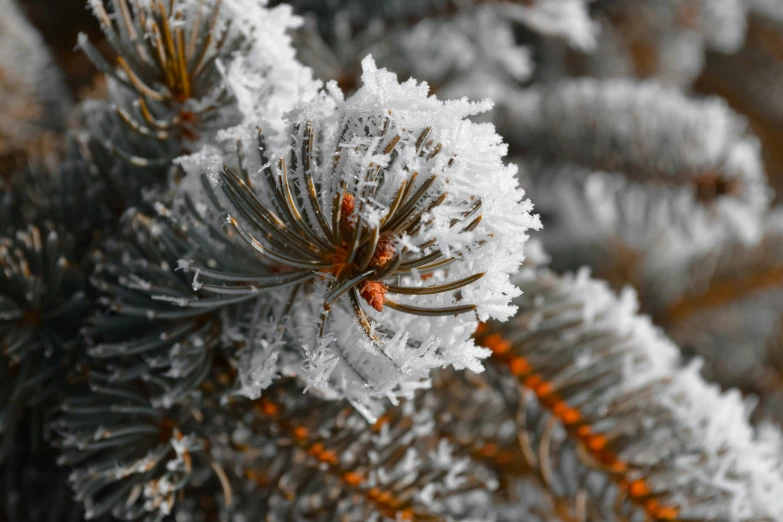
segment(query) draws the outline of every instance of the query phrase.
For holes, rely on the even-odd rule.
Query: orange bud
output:
[[[365,280],[359,285],[359,292],[361,296],[371,307],[380,312],[383,312],[383,305],[385,302],[385,296],[387,292],[387,286],[380,282],[376,282]]]
[[[494,354],[498,355],[502,355],[508,352],[511,348],[511,343],[503,338],[500,334],[494,333],[485,337],[482,342],[483,346],[492,350]]]
[[[394,237],[389,235],[385,234],[380,237],[372,256],[369,266],[377,268],[383,268],[394,256],[395,252]]]
[[[349,193],[345,193],[342,200],[341,205],[341,216],[344,218],[348,218],[353,214],[355,207],[355,197]]]
[[[510,361],[509,366],[511,373],[516,376],[521,376],[529,372],[531,368],[528,362],[522,357],[516,357]]]
[[[342,476],[343,481],[350,485],[354,487],[360,485],[364,481],[364,477],[361,474],[353,472],[345,472]]]
[[[631,482],[628,486],[628,490],[629,494],[633,497],[640,497],[648,495],[650,492],[649,486],[647,484],[644,480],[636,480]]]

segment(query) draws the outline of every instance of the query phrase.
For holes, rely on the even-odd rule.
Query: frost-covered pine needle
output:
[[[291,139],[276,149],[259,136],[242,136],[238,144],[239,168],[225,168],[218,173],[222,195],[208,190],[203,202],[224,208],[236,242],[259,257],[251,274],[228,273],[197,265],[200,294],[231,296],[240,301],[287,283],[296,334],[313,358],[339,361],[336,381],[359,395],[395,395],[399,382],[422,380],[432,367],[450,364],[479,370],[484,351],[475,347],[469,337],[479,318],[507,319],[515,311],[508,301],[519,293],[508,279],[521,263],[527,230],[540,226],[514,176],[516,168],[502,164],[506,148],[490,124],[474,124],[466,118],[490,109],[490,102],[440,101],[428,95],[428,86],[411,81],[402,84],[368,58],[364,63],[363,87],[346,100],[334,85],[292,114]],[[186,161],[190,172],[202,169],[198,156]]]
[[[542,445],[566,438],[572,440],[586,465],[605,473],[621,489],[612,510],[616,520],[645,516],[657,520],[725,520],[729,521],[774,520],[783,512],[783,466],[769,455],[781,452],[780,435],[770,436],[766,428],[758,432],[748,423],[750,408],[737,391],[723,393],[700,377],[698,361],[684,366],[678,350],[646,317],[636,315],[635,294],[629,289],[618,298],[601,282],[590,279],[587,270],[576,275],[556,276],[548,272],[538,273],[521,284],[524,291],[519,316],[505,325],[490,325],[480,333],[480,342],[493,350],[493,360],[514,376],[525,391],[528,414],[543,408],[550,416],[545,433],[520,442],[532,452],[531,443],[540,436]],[[588,495],[603,495],[600,489],[591,491],[588,484]]]

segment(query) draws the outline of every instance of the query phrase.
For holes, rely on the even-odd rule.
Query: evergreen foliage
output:
[[[96,19],[95,33],[74,35],[74,43],[99,73],[91,90],[71,98],[45,44],[14,0],[0,1],[0,521],[269,522],[297,521],[772,522],[783,521],[783,311],[782,216],[774,190],[783,186],[776,146],[783,143],[775,83],[783,58],[783,10],[773,0],[444,0],[375,2],[340,0],[78,0]]]

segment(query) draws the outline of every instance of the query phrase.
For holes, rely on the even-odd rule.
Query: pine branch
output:
[[[352,0],[326,3],[310,0],[297,0],[292,3],[299,12],[315,14],[322,23],[322,32],[328,34],[340,31],[337,21],[342,18],[347,19],[355,31],[374,23],[384,25],[387,29],[392,31],[411,27],[426,20],[452,17],[466,13],[471,14],[477,7],[486,6],[497,7],[503,14],[523,23],[544,34],[554,34],[570,39],[575,46],[590,47],[593,36],[588,18],[586,3],[582,0],[553,1],[549,0],[426,0],[419,2],[389,2],[371,3]]]
[[[482,98],[490,94],[497,101],[531,75],[532,69],[529,49],[518,44],[516,35],[520,26],[525,26],[535,33],[568,41],[570,45],[585,49],[594,45],[595,29],[588,16],[586,4],[581,0],[513,0],[432,0],[417,2],[368,2],[352,1],[328,3],[305,0],[294,5],[298,10],[316,21],[317,26],[308,26],[297,34],[300,59],[312,67],[320,78],[336,80],[343,90],[351,93],[358,85],[361,72],[359,63],[368,54],[372,54],[378,63],[400,74],[426,81],[440,94],[455,98],[466,96]]]
[[[780,16],[780,7],[774,3],[754,2],[748,21],[748,35],[744,45],[738,52],[730,55],[712,54],[708,55],[705,68],[695,86],[701,92],[720,95],[737,111],[747,116],[752,127],[761,140],[764,148],[764,157],[771,183],[778,193],[783,188],[781,146],[781,125],[783,121],[783,108],[777,80],[783,72],[783,21]]]
[[[184,152],[190,143],[198,141],[201,133],[212,124],[223,128],[231,126],[231,121],[222,121],[233,98],[222,82],[218,62],[229,59],[235,52],[247,52],[247,40],[230,31],[230,24],[220,17],[220,1],[208,6],[202,2],[197,5],[178,0],[166,6],[163,2],[133,3],[126,0],[112,0],[112,10],[107,9],[103,0],[94,0],[90,5],[107,39],[118,54],[116,67],[111,66],[90,43],[85,35],[79,36],[79,46],[100,70],[106,74],[129,93],[114,92],[112,109],[127,128],[128,133],[135,133],[147,139],[168,143],[178,153]],[[148,166],[150,161],[157,163],[161,156],[142,157],[131,150],[122,150],[106,142],[108,148],[133,165]]]
[[[60,438],[55,442],[61,453],[57,463],[72,469],[69,479],[77,501],[84,503],[87,520],[111,516],[117,519],[150,522],[160,522],[175,512],[177,504],[208,481],[216,478],[219,485],[213,494],[222,496],[225,502],[231,503],[231,487],[225,480],[225,472],[213,455],[208,439],[212,426],[209,421],[221,410],[220,401],[231,378],[230,371],[222,364],[213,366],[197,390],[171,404],[160,404],[152,399],[150,386],[141,379],[123,382],[117,379],[97,361],[90,361],[87,370],[90,386],[66,397],[52,426]]]
[[[591,482],[585,481],[581,492],[619,519],[638,513],[657,520],[694,519],[773,520],[781,510],[781,467],[768,456],[780,451],[780,435],[772,436],[769,431],[756,432],[747,424],[748,411],[737,393],[721,394],[698,376],[698,366],[682,366],[678,351],[646,318],[635,315],[636,305],[630,292],[617,299],[602,284],[588,279],[586,275],[558,277],[544,271],[521,285],[525,292],[519,315],[508,325],[491,325],[480,333],[479,341],[493,350],[493,360],[517,379],[532,410],[530,429],[522,442],[529,455],[550,451],[541,447],[566,439],[589,467],[598,471],[619,489],[613,506],[598,500],[606,491],[603,486],[591,491]],[[546,409],[550,420],[542,426],[538,412]]]
[[[190,276],[177,268],[178,260],[185,256],[202,260],[206,265],[214,262],[207,251],[198,252],[198,246],[192,242],[185,231],[174,227],[162,219],[154,220],[139,213],[130,217],[126,242],[105,241],[101,255],[97,256],[91,282],[99,292],[100,309],[90,317],[85,332],[94,344],[87,349],[90,356],[105,365],[113,383],[135,382],[138,378],[147,384],[150,401],[157,406],[174,404],[197,388],[210,372],[214,352],[220,341],[222,325],[214,305],[185,310],[184,304],[193,294]]]
[[[565,77],[589,76],[608,79],[619,78],[655,79],[669,86],[687,87],[698,75],[704,64],[704,55],[709,51],[729,54],[735,52],[741,47],[746,31],[746,4],[737,0],[686,0],[625,2],[621,0],[599,0],[590,8],[597,27],[597,43],[586,52],[569,48],[557,41],[547,40],[542,42],[540,78],[546,80]]]
[[[56,223],[72,236],[80,263],[87,255],[86,251],[97,237],[113,228],[117,210],[110,205],[118,199],[106,185],[95,162],[86,139],[75,132],[67,134],[63,144],[52,137],[45,137],[29,147],[23,164],[10,174],[7,197],[10,204],[6,224],[10,230],[25,223]]]
[[[44,133],[61,131],[70,105],[60,72],[53,63],[41,37],[36,30],[27,20],[14,0],[1,0],[0,9],[3,14],[0,24],[0,158],[22,150],[37,139]]]
[[[79,334],[79,325],[88,307],[87,290],[84,276],[75,261],[72,243],[68,235],[51,225],[40,228],[32,226],[25,230],[20,230],[12,237],[0,237],[0,378],[0,463],[13,453],[16,431],[27,408],[49,408],[67,386],[66,377],[77,360],[83,343]]]
[[[737,236],[751,245],[761,234],[763,213],[768,209],[769,192],[761,163],[757,140],[747,132],[745,121],[726,108],[719,100],[692,101],[675,91],[649,83],[583,80],[521,94],[509,105],[503,130],[523,158],[535,188],[533,196],[542,211],[552,219],[543,238],[557,268],[574,268],[583,262],[594,267],[600,276],[616,277],[618,252],[628,259],[632,283],[681,260],[709,251],[728,237]]]
[[[705,359],[704,375],[724,387],[738,387],[744,392],[759,396],[762,405],[756,417],[770,417],[779,423],[783,418],[778,406],[783,375],[783,352],[779,343],[781,328],[781,289],[783,285],[783,263],[779,257],[783,242],[780,211],[775,211],[766,218],[763,240],[758,245],[750,246],[737,242],[729,242],[679,268],[676,273],[662,274],[645,282],[645,304],[657,320],[684,349]]]
[[[524,258],[518,238],[539,225],[513,176],[513,168],[502,165],[505,148],[492,129],[466,120],[487,107],[464,101],[445,103],[427,95],[427,86],[410,81],[400,85],[394,75],[365,60],[364,87],[347,100],[333,90],[296,109],[287,131],[290,137],[280,144],[265,139],[266,133],[242,134],[231,157],[198,155],[182,160],[186,171],[219,177],[218,188],[206,179],[186,193],[196,204],[184,205],[190,220],[203,223],[192,234],[214,234],[216,216],[223,216],[231,237],[223,237],[224,246],[251,260],[245,268],[230,270],[186,262],[201,296],[186,303],[192,309],[213,301],[232,305],[279,292],[289,301],[287,319],[298,344],[304,345],[305,372],[312,386],[338,389],[372,417],[378,399],[409,394],[433,368],[451,363],[479,370],[483,351],[472,346],[469,335],[476,316],[506,318],[514,311],[505,305],[515,292],[507,277]],[[238,167],[217,170],[216,165],[230,162]]]
[[[354,409],[344,403],[327,403],[305,396],[289,384],[277,386],[254,404],[258,417],[245,425],[243,439],[237,447],[240,469],[246,478],[268,493],[260,493],[268,506],[267,511],[319,520],[352,519],[371,520],[380,517],[384,519],[429,521],[446,520],[450,517],[464,518],[466,514],[449,510],[471,511],[472,506],[457,500],[486,491],[487,472],[478,467],[468,465],[469,460],[454,454],[449,444],[431,433],[432,421],[426,410],[418,412],[411,407],[393,410],[379,419],[371,428]]]
[[[108,101],[88,101],[82,105],[83,127],[89,130],[91,154],[120,208],[144,204],[145,189],[153,187],[160,191],[169,175],[178,183],[183,173],[172,165],[176,157],[216,143],[217,134],[247,120],[270,122],[273,126],[281,125],[282,115],[298,101],[313,96],[316,86],[307,70],[293,60],[293,51],[286,31],[297,24],[297,20],[284,10],[270,11],[260,4],[249,6],[241,0],[227,0],[214,2],[179,0],[172,2],[130,2],[126,0],[112,0],[109,8],[103,0],[93,0],[90,4],[116,54],[116,66],[111,65],[89,42],[85,35],[79,36],[79,46],[101,72],[108,77]],[[262,44],[256,37],[262,33],[265,37]]]
[[[603,472],[592,469],[577,446],[565,436],[554,415],[539,403],[531,391],[519,388],[512,376],[491,366],[481,375],[469,374],[439,375],[432,392],[423,393],[417,402],[418,409],[428,408],[435,412],[437,431],[455,444],[468,450],[474,459],[495,473],[498,487],[494,492],[492,502],[497,512],[497,520],[518,520],[570,522],[592,520],[613,520],[621,511],[613,503],[620,490]]]

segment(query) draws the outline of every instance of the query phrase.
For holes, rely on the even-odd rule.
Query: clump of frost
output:
[[[517,43],[514,34],[514,22],[506,17],[501,9],[492,6],[483,6],[451,19],[425,19],[409,30],[396,35],[395,58],[407,64],[413,77],[424,78],[439,86],[439,93],[445,97],[466,96],[489,97],[497,102],[532,75],[533,65],[529,49]]]
[[[223,166],[219,145],[241,133],[249,134],[249,129],[261,122],[270,129],[279,132],[285,128],[285,115],[299,103],[314,97],[322,83],[313,79],[312,70],[296,59],[296,51],[292,42],[291,32],[302,24],[301,17],[294,15],[289,5],[281,5],[270,8],[267,0],[223,0],[220,11],[222,22],[231,21],[230,31],[243,37],[249,44],[240,52],[233,53],[230,58],[221,60],[216,64],[222,76],[221,81],[234,99],[239,116],[237,125],[221,129],[202,139],[201,148],[190,154],[175,159],[174,163],[180,164],[189,175],[176,190],[178,194],[193,193],[195,185],[199,184],[199,175],[203,173],[215,173]]]
[[[522,22],[533,30],[542,34],[560,36],[567,39],[573,47],[585,50],[593,49],[596,43],[597,27],[591,20],[588,11],[587,0],[538,0],[529,5],[521,5],[511,2],[501,7],[509,18]]]
[[[507,148],[491,124],[476,124],[467,119],[492,107],[489,101],[471,102],[466,99],[443,101],[429,95],[429,85],[411,80],[400,84],[394,74],[376,67],[371,57],[363,60],[363,86],[347,101],[331,86],[327,93],[299,109],[294,120],[303,126],[309,122],[333,139],[324,144],[325,151],[343,151],[343,159],[336,171],[341,179],[334,179],[333,169],[319,168],[312,173],[317,184],[326,187],[341,184],[358,190],[357,177],[374,163],[385,161],[379,154],[353,153],[349,150],[372,150],[379,139],[364,129],[388,125],[388,133],[396,132],[403,137],[381,190],[357,212],[368,223],[388,208],[400,183],[418,173],[419,180],[437,174],[442,180],[439,189],[448,194],[445,202],[428,213],[429,223],[410,242],[429,246],[422,254],[439,249],[458,259],[446,269],[434,271],[425,283],[415,272],[399,278],[398,284],[415,287],[452,281],[478,273],[486,273],[479,281],[461,289],[460,301],[477,304],[477,314],[441,317],[425,317],[407,314],[386,308],[382,311],[367,310],[382,342],[371,342],[356,324],[349,307],[332,311],[329,329],[335,336],[333,383],[358,402],[362,397],[407,395],[405,388],[422,381],[432,368],[448,365],[482,371],[480,360],[488,354],[470,339],[480,319],[506,320],[516,311],[509,301],[519,293],[509,278],[523,262],[528,229],[541,227],[515,177],[516,167],[503,164]],[[399,302],[420,307],[442,307],[456,304],[454,291],[434,295],[394,296]],[[452,225],[452,220],[460,216],[479,197],[482,203],[482,222],[470,233]],[[428,142],[443,145],[438,155],[429,161],[421,157],[413,145],[424,130],[429,129]],[[299,308],[296,318],[300,325],[318,323],[318,300]]]
[[[281,129],[283,115],[298,103],[315,95],[320,83],[313,80],[312,71],[296,59],[296,51],[293,46],[290,31],[302,25],[302,18],[293,14],[291,6],[283,4],[272,8],[267,7],[268,0],[223,0],[222,9],[226,16],[252,44],[247,53],[239,53],[228,63],[222,66],[226,84],[237,100],[240,111],[246,121],[262,118],[274,123],[275,128]]]
[[[472,102],[466,99],[443,101],[429,95],[429,85],[410,80],[403,83],[368,57],[363,62],[363,86],[347,100],[334,83],[289,114],[288,130],[265,142],[260,155],[258,132],[235,129],[222,135],[240,142],[246,152],[241,167],[247,174],[254,197],[269,209],[276,209],[287,219],[266,178],[270,176],[280,183],[284,171],[302,217],[290,227],[297,227],[330,255],[306,257],[288,267],[290,276],[300,275],[307,281],[296,290],[284,289],[291,298],[289,331],[303,348],[300,372],[312,390],[349,399],[371,418],[378,409],[379,400],[411,396],[416,389],[426,385],[430,369],[447,366],[479,372],[488,351],[474,344],[472,336],[480,320],[506,320],[516,312],[510,301],[520,293],[509,279],[523,263],[527,232],[541,226],[516,178],[516,166],[503,164],[507,148],[491,123],[474,123],[469,119],[492,108],[490,101]],[[361,274],[333,270],[332,260],[343,247],[316,217],[314,200],[330,220],[341,213],[334,204],[350,193],[355,199],[355,208],[347,221],[367,232],[381,226],[405,184],[409,187],[398,226],[387,229],[390,255],[399,257],[401,264],[379,279],[383,284],[417,291],[394,292],[394,305],[374,306],[369,300],[352,302],[350,293],[342,292],[325,308],[326,296]],[[256,227],[237,198],[218,189],[215,196],[245,234],[236,244],[249,251],[279,246],[248,242],[246,235],[266,241],[264,229]],[[201,166],[212,179],[220,176],[214,155],[205,154],[182,161],[189,171],[196,172]],[[470,313],[425,315],[397,310],[407,307],[431,311],[461,306],[476,305]],[[458,289],[422,293],[417,290],[477,277]],[[271,263],[260,255],[256,273],[278,273],[283,262]],[[218,293],[212,283],[210,271],[201,271],[198,282]],[[239,282],[237,289],[227,288],[225,293],[257,291]],[[235,162],[236,148],[227,154],[225,162]],[[426,255],[445,263],[434,265],[426,261]],[[311,178],[314,194],[296,187],[308,187]],[[286,256],[296,256],[296,250],[288,250]],[[233,282],[244,278],[232,275]]]

